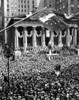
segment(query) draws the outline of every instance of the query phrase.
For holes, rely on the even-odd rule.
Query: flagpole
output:
[[[6,30],[19,23],[35,15],[41,11],[45,10],[47,7],[44,8],[36,12],[31,15],[26,17],[27,18],[23,18],[19,21],[18,21],[11,25],[1,30],[0,29],[0,33]]]

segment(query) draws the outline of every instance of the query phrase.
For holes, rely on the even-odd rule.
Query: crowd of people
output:
[[[0,96],[0,100],[79,100],[79,71],[78,73],[79,65],[79,58],[77,55],[69,56],[71,55],[63,56],[62,55],[56,56],[51,56],[51,60],[49,62],[46,56],[46,54],[48,51],[47,47],[45,50],[41,49],[38,49],[38,50],[34,48],[35,49],[30,49],[30,52],[27,54],[22,54],[21,58],[16,61],[10,61],[9,68],[10,66],[10,71],[9,76],[10,74],[9,81],[9,85],[8,83],[7,64],[7,60],[6,58],[0,61]]]

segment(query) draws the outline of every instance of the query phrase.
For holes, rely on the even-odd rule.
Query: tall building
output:
[[[2,7],[1,0],[0,1],[0,30],[2,27]]]
[[[37,0],[4,0],[4,12],[5,22],[7,25],[8,20],[9,22],[9,17],[23,14],[29,14],[30,12],[35,10],[35,7],[37,7]],[[6,25],[5,25],[5,26],[6,26]]]
[[[55,9],[55,0],[40,0],[39,7],[38,5],[38,10],[39,10],[45,7],[50,5],[51,7]]]
[[[55,0],[44,0],[45,4],[44,2],[44,6],[48,5],[46,6],[52,6],[50,7],[55,8]]]
[[[0,0],[0,30],[3,29],[4,25],[4,21],[3,23],[4,19],[4,16],[3,9],[4,11],[3,6],[3,0]],[[3,40],[4,35],[3,32],[0,32],[0,44]]]
[[[68,0],[55,0],[55,8],[57,11],[61,11],[67,13],[68,15]]]
[[[55,0],[55,8],[57,11],[61,11],[67,13],[69,15],[74,14],[78,12],[79,12],[79,0]]]
[[[74,14],[79,12],[79,0],[40,0],[39,7],[37,8],[41,9],[49,5],[52,5],[50,6],[54,8],[58,11],[61,11],[68,14],[69,15]]]

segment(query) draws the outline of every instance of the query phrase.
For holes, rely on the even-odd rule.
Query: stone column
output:
[[[3,31],[5,32],[5,43],[7,43],[7,31]]]
[[[74,31],[74,46],[78,45],[77,44],[77,28],[75,28]]]
[[[25,26],[23,31],[24,31],[23,41],[24,51],[25,53],[27,46],[27,31]]]
[[[18,49],[19,46],[18,43],[19,45],[18,40],[18,31],[16,26],[15,29],[15,50]]]
[[[62,31],[60,31],[59,36],[59,40],[58,47],[62,47],[63,46],[62,41]]]
[[[70,46],[70,39],[69,41],[70,33],[70,29],[68,27],[67,31],[66,40],[66,44],[69,48]]]
[[[51,31],[50,40],[52,42],[52,46],[54,46],[54,33],[52,32]]]
[[[45,29],[46,28],[42,27],[42,37],[41,41],[42,43],[42,47],[45,47]]]
[[[36,27],[33,27],[33,47],[36,47],[37,46],[36,39],[36,33],[37,35]]]

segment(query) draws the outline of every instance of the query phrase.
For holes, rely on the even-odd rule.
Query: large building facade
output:
[[[10,17],[18,15],[24,14],[28,15],[30,12],[35,10],[35,7],[37,7],[37,0],[3,0],[4,2],[4,6],[3,4],[4,8],[4,14],[5,20],[4,20],[7,25],[8,20],[9,22]]]
[[[79,12],[79,0],[55,0],[55,8],[57,11],[61,11],[68,14],[69,15],[74,14]]]
[[[40,0],[39,7],[38,5],[38,10],[39,10],[50,5],[54,10],[55,8],[55,0]]]
[[[57,11],[61,11],[68,14],[68,0],[55,0],[55,8]]]
[[[7,43],[11,44],[9,45],[14,45],[15,49],[17,49],[21,47],[25,48],[24,49],[24,52],[28,46],[38,47],[39,46],[44,46],[42,47],[48,46],[49,41],[52,41],[52,45],[59,47],[62,47],[63,45],[70,46],[77,46],[75,47],[79,46],[79,28],[76,22],[74,23],[70,22],[72,23],[68,23],[73,25],[70,26],[74,26],[73,27],[66,29],[68,30],[58,32],[58,33],[52,31],[52,32],[48,29],[46,29],[44,25],[39,22],[35,20],[28,20],[24,21],[15,25],[10,29],[8,30],[8,34],[6,35]],[[57,1],[59,2],[57,4],[59,4],[55,6],[55,9],[57,9],[57,11],[62,11],[70,15],[71,14],[72,14],[70,9],[69,7],[71,7],[70,4],[71,6],[71,2],[70,1],[66,2],[65,0],[61,0],[60,2],[60,0],[56,0],[54,3],[55,5]],[[44,1],[43,4],[45,4],[44,7],[47,5],[50,5],[50,2],[52,5],[51,0],[50,1],[49,3],[48,0],[47,1],[47,3],[43,0]],[[17,21],[17,19],[16,21],[17,17],[16,19],[15,17],[14,22],[13,23]],[[39,7],[41,3],[42,4],[41,0],[39,5]],[[66,9],[67,7],[69,8],[67,9]],[[12,24],[11,22],[10,24]],[[62,6],[59,6],[60,5]]]
[[[54,46],[60,48],[64,46],[64,45],[69,47],[71,46],[75,46],[76,48],[79,44],[79,33],[78,35],[79,30],[78,27],[70,28],[71,29],[67,28],[66,30],[58,32],[57,33],[53,31],[51,31],[44,26],[45,25],[40,22],[40,21],[33,19],[35,20],[29,19],[29,20],[27,19],[23,21],[19,23],[18,23],[9,29],[8,28],[7,35],[7,42],[9,45],[14,47],[16,51],[17,50],[21,48],[22,48],[25,52],[27,48],[30,47],[36,47],[34,48],[40,47],[44,47],[44,48],[48,46],[50,40],[52,44],[52,46]],[[9,23],[9,25],[10,25],[20,20],[16,18],[13,19],[11,19]]]
[[[3,0],[0,0],[0,30],[4,28],[4,15],[3,10],[4,12],[3,4]],[[4,40],[4,36],[3,32],[0,32],[0,42],[1,44]]]
[[[41,0],[39,6],[40,9],[50,5],[51,7],[56,9],[57,11],[61,11],[68,14],[69,15],[76,13],[78,13],[79,11],[79,0]]]

